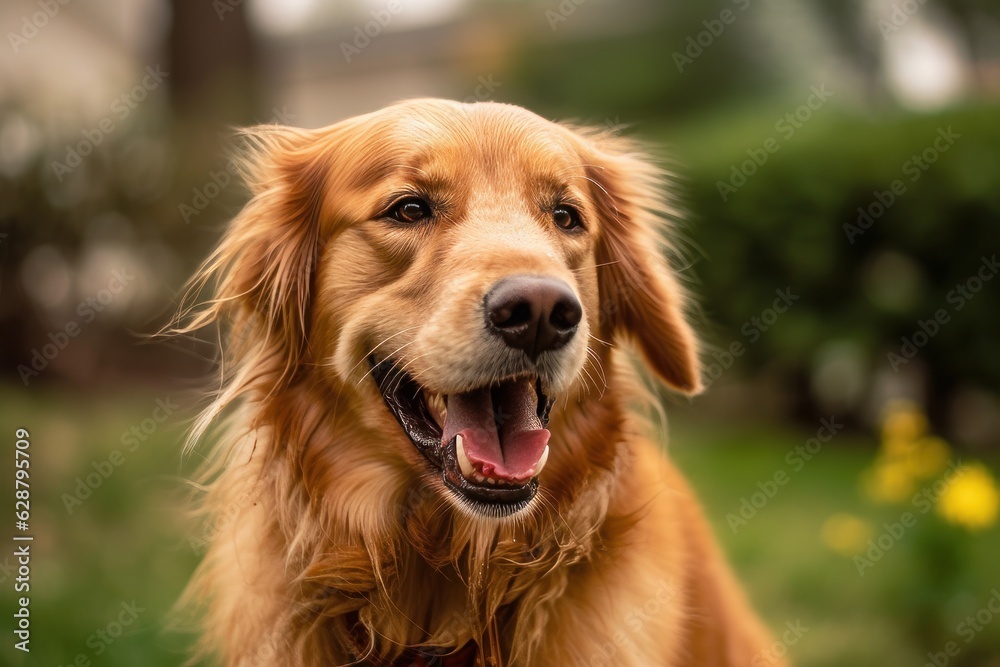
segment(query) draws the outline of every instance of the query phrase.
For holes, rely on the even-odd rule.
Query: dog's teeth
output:
[[[492,485],[496,485],[497,484],[497,480],[494,478],[490,477],[486,479],[487,482]]]
[[[547,444],[541,456],[541,457],[535,467],[535,471],[534,473],[536,476],[541,473],[547,462],[549,455],[549,447]]]
[[[442,429],[446,418],[446,411],[445,400],[441,394],[433,393],[435,394],[425,394],[425,402],[432,419]]]
[[[463,435],[459,434],[454,437],[456,437],[456,453],[458,461],[462,474],[467,478],[473,477],[477,474],[465,450]]]

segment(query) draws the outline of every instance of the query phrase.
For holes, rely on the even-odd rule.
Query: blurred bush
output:
[[[1000,245],[1000,159],[1000,114],[996,107],[972,107],[931,115],[890,115],[872,118],[821,110],[789,138],[776,130],[775,116],[721,117],[692,127],[659,129],[655,134],[679,160],[682,198],[692,219],[688,232],[703,261],[694,270],[707,319],[719,327],[715,342],[721,352],[738,339],[746,349],[741,358],[749,369],[773,368],[818,408],[859,410],[881,383],[903,383],[915,398],[929,398],[932,405],[945,405],[963,385],[1000,386],[1000,357],[994,353],[990,333],[1000,327],[993,263]],[[769,325],[762,314],[774,304],[776,290],[787,289],[800,298]],[[770,154],[763,148],[770,137],[779,147]],[[748,126],[761,128],[756,138],[745,131]]]

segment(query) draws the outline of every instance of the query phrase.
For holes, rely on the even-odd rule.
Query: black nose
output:
[[[499,280],[485,297],[486,324],[511,347],[522,350],[534,361],[543,352],[559,349],[572,338],[582,317],[582,308],[574,293],[566,283],[558,279],[534,276],[514,276]]]

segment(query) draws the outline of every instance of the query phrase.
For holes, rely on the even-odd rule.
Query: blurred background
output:
[[[180,289],[246,196],[226,158],[234,127],[261,122],[318,127],[412,96],[519,103],[548,118],[580,121],[643,139],[674,174],[673,196],[684,213],[681,272],[700,298],[695,320],[706,341],[707,393],[691,401],[668,399],[671,453],[694,482],[720,538],[777,641],[755,664],[766,665],[786,653],[799,665],[1000,665],[1000,545],[996,472],[1000,467],[1000,263],[1000,7],[992,0],[453,0],[105,0],[15,0],[0,5],[0,301],[0,432],[4,441],[2,496],[14,498],[15,428],[30,431],[32,653],[18,652],[5,628],[0,663],[14,665],[180,665],[191,638],[168,628],[168,613],[213,531],[189,522],[175,492],[195,461],[181,462],[181,442],[196,405],[191,392],[213,371],[211,346],[193,341],[146,342],[172,315]],[[4,628],[16,608],[17,563],[11,546],[0,549]]]

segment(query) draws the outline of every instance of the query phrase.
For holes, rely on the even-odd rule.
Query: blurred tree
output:
[[[863,0],[813,0],[825,30],[836,46],[838,53],[851,68],[853,74],[862,83],[867,101],[873,105],[883,105],[890,101],[883,74],[882,45],[875,25],[865,26],[863,10],[865,4]]]
[[[988,60],[1000,57],[1000,28],[997,24],[1000,19],[1000,5],[994,0],[938,0],[936,4],[946,11],[959,34],[960,41],[964,47],[967,55],[974,65],[973,72],[977,79],[977,89],[985,90],[988,84],[983,66]]]
[[[244,0],[171,0],[172,21],[167,43],[171,74],[171,97],[174,177],[161,226],[170,245],[184,250],[182,259],[188,271],[205,255],[218,236],[217,230],[235,210],[243,194],[239,181],[227,164],[235,128],[263,122],[272,114],[261,111],[262,85],[259,38],[250,25]]]
[[[252,121],[258,96],[259,72],[258,50],[246,14],[243,0],[171,0],[172,19],[168,42],[171,82],[171,95],[175,117],[189,127],[216,128],[234,123],[244,123]]]
[[[635,22],[626,29],[607,30],[605,25],[620,18],[622,11],[612,4],[592,7],[592,12],[574,12],[562,22],[553,23],[552,32],[526,33],[521,49],[509,72],[502,74],[505,98],[556,118],[576,118],[592,124],[625,125],[645,120],[675,119],[714,106],[721,107],[734,98],[766,95],[786,83],[777,68],[760,66],[760,60],[772,57],[758,49],[748,47],[759,35],[750,28],[752,3],[727,0],[695,4],[632,2],[628,14]]]
[[[1000,16],[1000,5],[994,0],[937,0],[933,2],[912,0],[908,2],[898,2],[880,11],[881,21],[900,27],[916,12],[930,12],[930,18],[925,22],[942,28],[934,18],[943,17],[943,29],[952,31],[972,72],[977,79],[976,90],[985,90],[988,86],[984,64],[1000,55],[1000,33],[996,24]],[[868,102],[882,106],[890,100],[884,77],[883,41],[889,36],[871,18],[870,8],[865,0],[812,0],[824,26],[845,62],[850,63],[853,74],[863,83]]]
[[[200,212],[216,197],[205,197],[204,187],[226,189],[232,182],[212,175],[225,173],[225,148],[231,137],[233,128],[261,122],[258,105],[261,96],[260,63],[255,36],[250,26],[243,0],[171,0],[172,22],[167,46],[171,72],[171,93],[175,162],[174,210],[177,214],[171,229],[174,234],[188,235],[193,216],[180,210],[181,206],[192,207],[197,213],[197,226],[202,227],[221,221],[225,212],[216,206],[204,216]],[[200,254],[201,244],[193,244],[194,255]]]

